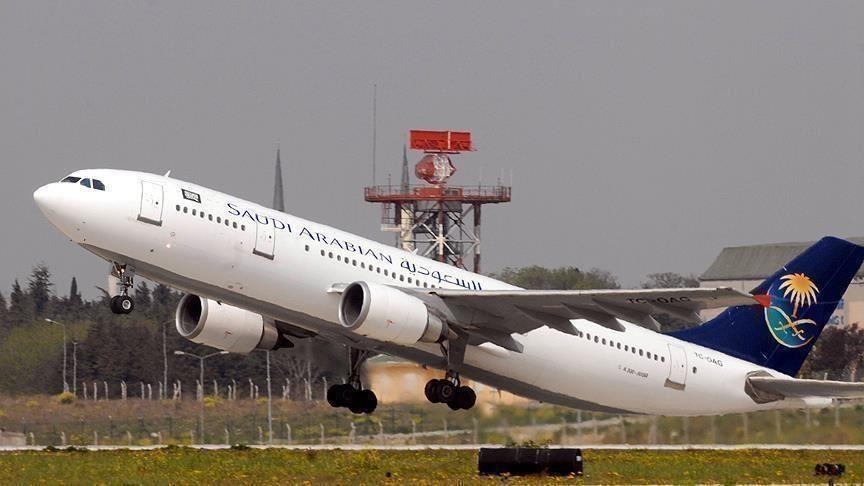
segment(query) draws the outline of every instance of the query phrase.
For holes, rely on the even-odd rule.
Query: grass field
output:
[[[143,451],[134,450],[94,451],[72,450],[9,452],[0,454],[0,483],[5,484],[285,484],[495,484],[503,482],[500,477],[481,477],[476,474],[478,452],[467,450],[429,450],[407,451],[378,450],[338,451],[235,448],[222,450],[202,450],[180,447]],[[694,450],[687,451],[605,450],[587,450],[583,451],[585,461],[585,476],[580,478],[514,477],[506,479],[507,484],[684,484],[707,483],[731,484],[804,483],[828,483],[812,474],[814,465],[821,462],[845,463],[847,472],[841,482],[856,483],[864,482],[864,451]]]

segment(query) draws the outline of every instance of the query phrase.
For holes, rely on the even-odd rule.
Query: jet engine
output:
[[[447,326],[437,315],[431,313],[423,301],[398,289],[380,284],[359,281],[348,285],[343,292],[339,307],[339,320],[343,326],[356,333],[376,340],[403,345],[412,345],[418,342],[439,342],[446,336]]]
[[[181,336],[194,342],[230,352],[246,354],[256,349],[271,350],[291,345],[279,332],[273,322],[265,320],[261,315],[216,301],[188,293],[180,300],[175,317],[176,328]]]

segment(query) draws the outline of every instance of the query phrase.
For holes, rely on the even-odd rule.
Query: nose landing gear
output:
[[[116,284],[119,290],[119,295],[112,296],[109,306],[111,311],[115,314],[130,314],[134,309],[134,301],[128,294],[130,289],[134,287],[134,268],[125,264],[113,262],[111,269],[109,280],[116,278],[117,280]]]

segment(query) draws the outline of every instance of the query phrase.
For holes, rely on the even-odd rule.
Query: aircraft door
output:
[[[684,390],[686,382],[687,370],[687,362],[686,353],[683,347],[675,344],[669,344],[670,368],[669,375],[664,386],[679,390]]]
[[[160,226],[162,225],[163,189],[161,184],[148,181],[141,181],[141,202],[139,214],[137,219],[143,222]]]
[[[263,224],[259,222],[256,222],[256,237],[255,246],[253,250],[253,254],[267,258],[272,260],[274,258],[275,242],[275,227],[271,224]]]

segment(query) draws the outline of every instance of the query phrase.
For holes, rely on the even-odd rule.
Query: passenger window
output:
[[[604,337],[602,340],[602,344],[605,345],[607,341],[606,340]]]
[[[309,245],[305,245],[305,251],[309,252],[308,251],[310,250],[310,246]]]
[[[200,211],[199,214],[202,220],[203,219],[205,218],[205,213],[202,211]]]
[[[192,215],[195,216],[197,215],[197,211],[194,207],[192,210]]]
[[[325,256],[325,252],[322,248],[322,250],[320,250],[320,254],[322,257]]]
[[[643,356],[643,351],[641,348],[639,351],[639,355],[642,356]]]
[[[99,180],[93,179],[92,182],[92,187],[97,190],[105,191],[105,187],[103,183]]]
[[[384,276],[388,276],[388,271],[386,268],[384,271]]]
[[[400,275],[399,278],[400,281],[405,281],[405,279],[404,275]]]
[[[408,277],[407,281],[410,285],[412,282],[412,278],[410,277]]]
[[[245,225],[241,225],[241,231],[245,231]]]
[[[334,256],[332,252],[328,252],[328,257],[332,259],[333,257]]]
[[[178,203],[178,205],[176,205],[176,211],[178,211],[178,213],[181,209],[181,207]]]
[[[619,349],[620,351],[621,347],[621,343],[619,343],[621,342],[617,343],[617,349]]]
[[[336,256],[337,261],[341,261],[342,259],[341,255],[337,255],[337,258]]]
[[[235,222],[233,222],[232,225],[234,229],[237,229],[238,228],[238,224]]]
[[[184,214],[188,213],[188,207],[183,206],[185,207],[183,207],[183,212]]]
[[[230,224],[230,221],[227,219],[225,219],[224,222],[227,228]]]
[[[366,268],[365,264],[366,263],[361,261],[361,265],[360,263],[361,269],[365,269]]]
[[[213,219],[214,219],[212,214],[208,215],[209,222],[210,220],[212,223]]]
[[[80,185],[81,185],[88,188],[92,188],[91,184],[91,180],[89,178],[85,178],[80,181]]]

